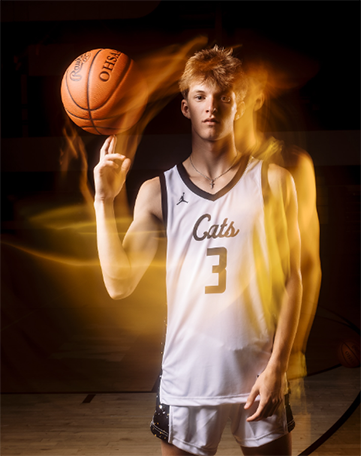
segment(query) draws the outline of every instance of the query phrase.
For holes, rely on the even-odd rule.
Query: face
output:
[[[182,113],[192,121],[192,132],[204,140],[215,141],[226,137],[233,134],[234,122],[237,112],[236,94],[231,90],[224,91],[210,83],[199,81],[195,81],[190,87],[187,99],[182,100]]]

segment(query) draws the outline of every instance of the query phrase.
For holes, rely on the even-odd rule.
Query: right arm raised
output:
[[[136,287],[144,273],[150,264],[157,250],[161,218],[161,202],[160,183],[158,178],[145,182],[140,189],[136,202],[134,212],[134,219],[127,232],[122,243],[118,233],[114,211],[114,199],[120,191],[124,184],[126,176],[130,166],[130,160],[122,155],[114,153],[116,141],[115,137],[109,137],[102,148],[99,162],[94,171],[95,185],[96,192],[94,205],[96,214],[98,252],[105,285],[112,299],[121,299],[130,295]]]

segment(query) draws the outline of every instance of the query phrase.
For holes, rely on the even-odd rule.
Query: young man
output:
[[[123,155],[115,153],[115,137],[108,138],[101,150],[100,162],[95,169],[95,201],[99,255],[105,283],[109,293],[115,299],[126,297],[133,291],[152,260],[157,249],[159,230],[165,229],[167,237],[167,288],[168,320],[158,404],[151,428],[161,440],[163,455],[214,455],[229,416],[232,421],[232,432],[245,455],[291,455],[291,442],[287,419],[291,417],[285,403],[286,382],[285,375],[299,316],[302,289],[300,271],[300,246],[295,188],[290,173],[275,165],[265,166],[250,155],[256,141],[251,131],[244,139],[241,151],[235,148],[234,121],[243,115],[247,81],[242,71],[240,61],[232,56],[232,52],[216,48],[196,53],[187,63],[180,85],[184,98],[181,106],[182,112],[192,123],[192,150],[188,159],[159,177],[144,183],[139,192],[134,211],[134,218],[122,244],[117,233],[113,202],[124,184],[131,162]],[[269,241],[281,238],[283,245],[279,250]]]

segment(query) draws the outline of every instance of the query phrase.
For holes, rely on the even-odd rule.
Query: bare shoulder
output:
[[[314,175],[314,166],[313,161],[311,157],[308,152],[297,146],[293,145],[286,148],[284,155],[283,153],[284,164],[285,168],[289,170],[294,177],[295,178],[301,178],[306,175]]]
[[[294,145],[293,145],[286,147],[286,154],[290,157],[290,161],[289,165],[292,166],[292,164],[298,165],[299,160],[309,160],[312,162],[311,156],[309,155],[307,151],[298,146]]]
[[[276,164],[272,163],[269,164],[268,173],[268,177],[270,185],[277,185],[281,184],[283,185],[290,181],[292,181],[292,174],[286,169]]]
[[[154,216],[160,221],[162,221],[161,189],[159,176],[155,178],[145,181],[140,188],[138,194],[135,205],[134,214],[135,218],[141,211],[142,215],[146,214]]]
[[[292,173],[296,181],[300,183],[308,181],[310,178],[314,178],[315,173],[314,169],[314,165],[313,161],[311,157],[307,152],[302,149],[296,148],[294,152],[295,156],[295,161],[296,165],[293,169]]]
[[[285,158],[285,166],[291,173],[297,190],[299,206],[303,211],[306,207],[314,212],[316,211],[316,178],[314,164],[310,155],[303,149],[297,146],[291,146],[286,149],[283,155]]]
[[[289,202],[292,197],[296,193],[294,180],[292,174],[286,169],[280,166],[270,162],[268,170],[268,179],[271,191],[274,196],[282,198],[285,202],[285,203]]]

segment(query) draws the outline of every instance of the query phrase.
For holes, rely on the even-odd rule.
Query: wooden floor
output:
[[[349,418],[346,423],[318,448],[311,454],[314,456],[334,455],[343,456],[352,456],[361,454],[360,445],[360,405],[357,408]]]
[[[154,393],[104,393],[95,395],[75,394],[2,394],[2,455],[38,456],[44,454],[53,456],[82,455],[113,456],[117,455],[132,456],[155,456],[160,455],[159,441],[149,432],[149,423],[154,410]],[[292,382],[292,406],[296,421],[296,427],[293,433],[293,455],[298,455],[318,439],[345,413],[359,393],[360,387],[360,370],[339,367],[327,372],[307,377],[303,383]],[[319,456],[349,455],[360,456],[360,422],[358,409],[344,425],[316,450],[312,454]],[[227,427],[217,453],[218,456],[240,455],[241,453]]]

